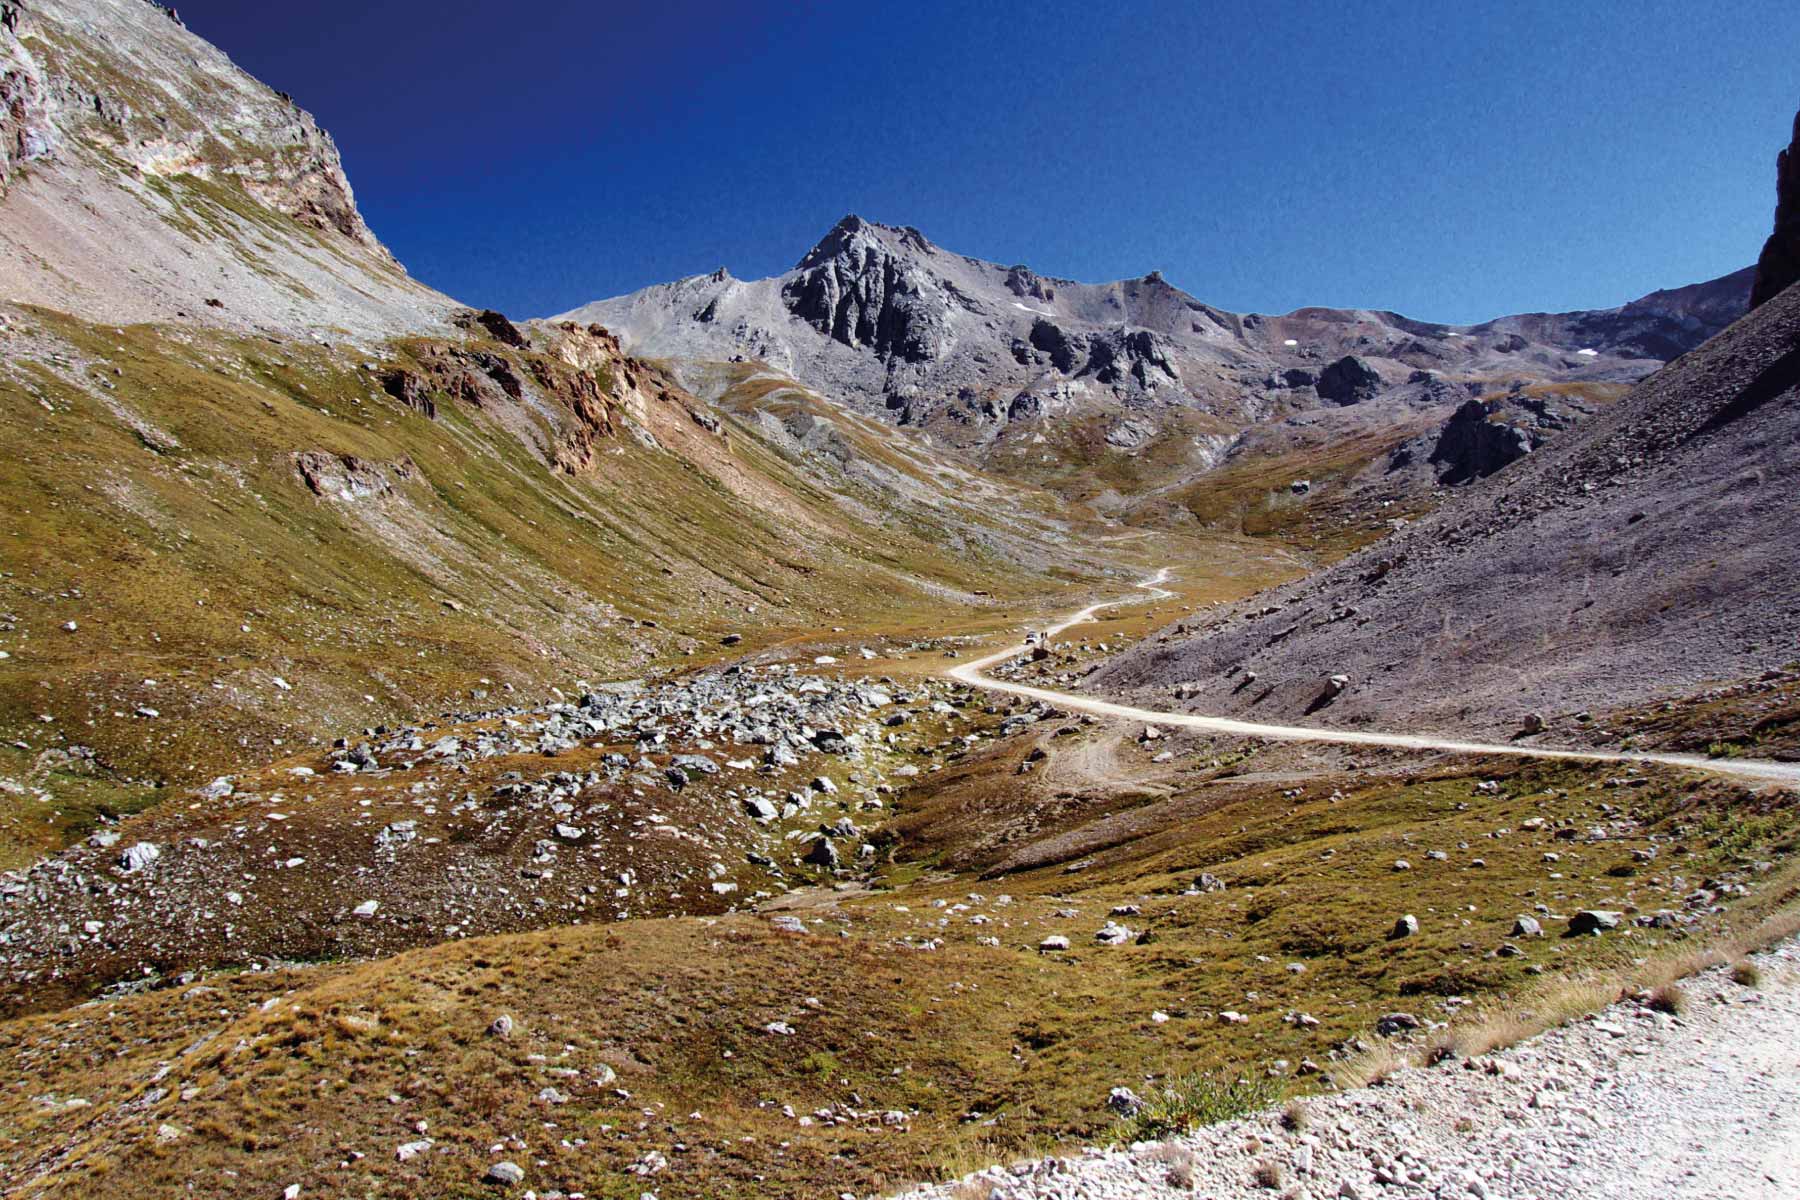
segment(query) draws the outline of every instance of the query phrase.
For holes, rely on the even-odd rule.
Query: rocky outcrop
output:
[[[456,315],[452,320],[459,327],[472,332],[480,332],[506,345],[522,349],[530,344],[526,336],[502,313],[490,310],[470,310]]]
[[[879,359],[921,364],[937,358],[948,336],[943,286],[920,268],[894,252],[859,217],[847,217],[801,261],[798,275],[783,288],[783,298],[792,313],[821,333],[846,346],[871,349]],[[923,250],[931,247],[916,230],[905,230],[901,246],[916,242]]]
[[[1777,201],[1773,231],[1764,246],[1758,261],[1750,301],[1752,308],[1765,303],[1800,278],[1800,114],[1796,114],[1793,141],[1777,156]]]
[[[389,464],[365,459],[354,455],[302,450],[294,455],[295,469],[301,480],[314,495],[324,499],[346,503],[385,499],[393,493],[396,487],[414,477],[416,468],[409,458]]]
[[[1315,385],[1318,395],[1327,402],[1340,405],[1352,405],[1373,398],[1382,387],[1382,377],[1372,366],[1360,357],[1346,356],[1332,363],[1321,372]]]
[[[1479,399],[1470,399],[1459,407],[1442,429],[1430,457],[1431,462],[1441,467],[1440,483],[1456,484],[1487,476],[1531,452],[1537,444],[1532,433],[1521,425],[1495,419],[1495,405]]]
[[[1075,340],[1056,324],[1048,320],[1041,319],[1034,322],[1027,339],[1029,346],[1047,357],[1050,364],[1060,371],[1068,374],[1074,370],[1080,357],[1080,350]]]
[[[1056,290],[1052,283],[1037,276],[1028,266],[1016,265],[1009,269],[1005,285],[1012,294],[1021,298],[1029,298],[1049,302],[1056,299]]]
[[[45,80],[37,62],[18,38],[24,24],[24,14],[17,4],[0,4],[0,197],[4,197],[9,183],[19,168],[25,164],[50,153],[54,142]]]
[[[1090,374],[1101,384],[1116,385],[1129,378],[1141,388],[1148,389],[1163,381],[1176,382],[1179,377],[1157,335],[1146,329],[1116,329],[1092,336],[1088,344],[1088,360],[1083,373]]]
[[[385,392],[408,408],[420,413],[430,419],[435,420],[437,415],[436,403],[429,392],[427,383],[421,375],[404,368],[394,368],[384,373],[380,379]]]

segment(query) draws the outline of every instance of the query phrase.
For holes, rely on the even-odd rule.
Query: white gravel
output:
[[[1303,1200],[1343,1197],[1429,1197],[1435,1200],[1796,1200],[1800,1192],[1800,948],[1791,942],[1754,959],[1764,974],[1760,991],[1736,985],[1719,969],[1684,982],[1690,1003],[1684,1016],[1675,1019],[1630,1002],[1481,1060],[1399,1073],[1381,1086],[1307,1101],[1310,1119],[1301,1133],[1282,1130],[1277,1111],[1209,1128],[1190,1138],[985,1171],[952,1184],[907,1193],[908,1200],[1152,1200],[1163,1197],[1286,1197]],[[1281,1183],[1274,1191],[1257,1185],[1254,1174],[1262,1162],[1279,1167]],[[1175,1165],[1191,1171],[1191,1185],[1170,1177]]]

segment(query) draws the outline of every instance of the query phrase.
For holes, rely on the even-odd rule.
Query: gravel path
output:
[[[1800,783],[1800,764],[1653,752],[1567,750],[1531,745],[1455,740],[1430,736],[1260,723],[1130,706],[1074,693],[1039,688],[987,676],[984,669],[1026,651],[1022,642],[945,671],[946,677],[974,687],[1016,695],[1084,712],[1150,724],[1266,739],[1380,746],[1435,752],[1597,762],[1657,763],[1763,782]],[[1141,601],[1135,598],[1093,604],[1045,630],[1046,641],[1074,625],[1090,621],[1101,609]],[[1171,575],[1168,567],[1137,585],[1153,599],[1168,598],[1174,594],[1158,586]]]
[[[1398,1073],[1383,1085],[1307,1101],[1309,1119],[1303,1131],[1285,1131],[1276,1112],[1212,1127],[1190,1138],[982,1172],[959,1182],[909,1193],[910,1200],[1148,1200],[1176,1196],[1326,1198],[1429,1197],[1441,1200],[1793,1200],[1800,1195],[1800,945],[1792,942],[1754,958],[1763,975],[1759,989],[1737,985],[1720,969],[1684,982],[1690,1005],[1677,1019],[1630,1001],[1482,1060]],[[1261,1164],[1275,1164],[1281,1181],[1272,1191],[1255,1180]]]

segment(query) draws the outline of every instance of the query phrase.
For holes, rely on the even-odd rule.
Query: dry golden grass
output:
[[[1662,948],[1641,961],[1586,971],[1544,982],[1496,1010],[1479,1012],[1474,1018],[1451,1027],[1447,1044],[1458,1054],[1471,1058],[1509,1047],[1545,1031],[1592,1014],[1631,994],[1647,994],[1651,1008],[1676,1016],[1686,1010],[1687,997],[1679,982],[1732,963],[1731,979],[1745,986],[1758,986],[1762,972],[1744,956],[1800,934],[1800,896],[1795,889],[1800,877],[1800,861],[1784,863],[1760,890],[1758,899],[1707,935],[1704,945]]]
[[[171,991],[0,1024],[0,1065],[41,1094],[84,1096],[93,1107],[64,1113],[0,1092],[0,1125],[60,1154],[45,1195],[89,1195],[129,1179],[147,1190],[196,1183],[195,1195],[277,1193],[290,1181],[322,1194],[455,1195],[479,1178],[483,1148],[550,1119],[562,1130],[527,1182],[537,1190],[590,1188],[654,1148],[677,1165],[655,1183],[664,1200],[767,1195],[770,1181],[806,1180],[815,1193],[862,1192],[912,1179],[959,1178],[991,1164],[1105,1139],[1118,1125],[1104,1105],[1107,1088],[1155,1077],[1262,1078],[1274,1058],[1326,1060],[1330,1048],[1401,1005],[1423,1014],[1434,996],[1474,995],[1494,1017],[1481,1036],[1502,1042],[1608,1001],[1632,981],[1633,959],[1686,956],[1700,943],[1634,927],[1603,938],[1526,940],[1517,958],[1494,957],[1527,893],[1553,886],[1560,907],[1596,904],[1628,886],[1643,908],[1663,903],[1670,886],[1645,877],[1620,885],[1604,872],[1630,850],[1612,841],[1579,848],[1581,877],[1546,882],[1552,830],[1491,840],[1487,833],[1541,812],[1578,824],[1604,799],[1652,828],[1690,812],[1696,794],[1729,816],[1738,798],[1673,776],[1627,794],[1599,789],[1589,768],[1511,766],[1499,791],[1478,791],[1467,766],[1378,779],[1344,778],[1291,798],[1274,782],[1182,785],[1213,797],[1179,822],[1150,818],[1092,852],[1077,873],[1058,862],[986,883],[901,854],[893,892],[817,896],[808,937],[779,937],[757,916],[647,920],[485,938],[263,981],[242,977],[217,998]],[[1483,837],[1484,870],[1425,860],[1411,873],[1390,870],[1399,845],[1425,831],[1442,846]],[[800,1126],[765,1099],[804,1114],[834,1103],[910,1114],[904,1135],[861,1124]],[[1124,902],[1142,909],[1129,922],[1157,933],[1154,943],[1100,948],[1083,936]],[[1385,1041],[1331,1073],[1341,1087],[1381,1078],[1410,1060]],[[169,1120],[192,1132],[172,1149],[120,1138],[111,1122]],[[1083,821],[1078,801],[1051,796],[1024,836],[1056,834]],[[1742,905],[1744,929],[1779,928],[1777,906],[1760,898],[1789,884],[1774,873]],[[1729,873],[1761,844],[1680,858],[1682,875]],[[199,1090],[192,1101],[130,1108],[163,1062],[177,1064],[159,1087]],[[401,1165],[391,1150],[423,1118],[445,1150]],[[564,1061],[583,1075],[604,1061],[620,1076],[606,1087],[573,1088],[548,1074]],[[1073,934],[1075,947],[1052,960],[1034,950],[1045,932]],[[1419,913],[1415,938],[1386,940],[1393,910]],[[576,1096],[553,1112],[533,1100],[550,1083]],[[483,1033],[501,1011],[518,1023],[510,1040]],[[1202,870],[1229,882],[1222,893],[1190,890]],[[730,1154],[682,1154],[677,1144],[733,1147]],[[1248,1012],[1249,1029],[1217,1021],[1227,1007]],[[1313,1010],[1317,1028],[1282,1020],[1293,1009]],[[763,1032],[777,1018],[795,1025],[791,1037]],[[191,1057],[180,1052],[208,1032],[214,1038]],[[339,1170],[350,1149],[370,1156]]]
[[[1379,1040],[1355,1052],[1330,1069],[1329,1076],[1335,1086],[1344,1090],[1381,1085],[1392,1075],[1414,1065],[1410,1055],[1387,1040]]]
[[[1735,984],[1754,989],[1762,984],[1762,974],[1760,968],[1755,964],[1747,960],[1743,960],[1733,965],[1730,972],[1730,977]]]
[[[1165,1180],[1167,1186],[1179,1190],[1191,1190],[1196,1186],[1198,1159],[1194,1152],[1185,1146],[1170,1142],[1156,1147],[1147,1157],[1162,1164],[1166,1167]]]

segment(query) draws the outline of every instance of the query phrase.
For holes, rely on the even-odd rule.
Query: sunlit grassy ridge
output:
[[[531,1186],[633,1197],[647,1185],[630,1167],[653,1168],[659,1196],[785,1196],[873,1190],[993,1158],[1112,1135],[1107,1090],[1177,1076],[1274,1078],[1286,1091],[1322,1086],[1301,1064],[1335,1065],[1334,1049],[1397,1009],[1431,1025],[1537,986],[1537,974],[1603,969],[1707,931],[1624,928],[1603,938],[1562,939],[1560,919],[1543,917],[1547,938],[1509,938],[1514,917],[1540,902],[1560,916],[1591,905],[1634,913],[1677,908],[1702,879],[1741,879],[1753,906],[1780,906],[1794,889],[1753,864],[1793,852],[1800,816],[1794,800],[1658,772],[1640,787],[1611,788],[1595,770],[1509,765],[1498,774],[1454,766],[1379,779],[1324,779],[1295,796],[1276,783],[1220,784],[1222,796],[1182,810],[1210,772],[1196,768],[1171,798],[1148,805],[1138,834],[1092,855],[1072,874],[1061,863],[983,883],[926,872],[897,892],[817,898],[794,909],[810,932],[785,934],[753,914],[570,928],[428,948],[384,961],[221,980],[8,1024],[0,1054],[33,1084],[0,1107],[5,1160],[28,1194],[82,1195],[115,1179],[221,1195],[286,1186],[363,1195],[464,1194],[499,1156],[526,1164]],[[1095,944],[1092,931],[1125,905],[1117,920],[1150,937],[1121,947]],[[423,1120],[435,1149],[401,1163],[393,1154]],[[27,1147],[54,1147],[56,1174],[39,1177]],[[1417,936],[1388,939],[1399,913],[1418,916]],[[1225,881],[1224,891],[1191,893],[1202,870]],[[1038,952],[1048,933],[1070,936],[1068,952]],[[510,1039],[486,1032],[501,1013],[517,1023]],[[1598,823],[1615,832],[1595,842],[1584,831]]]

